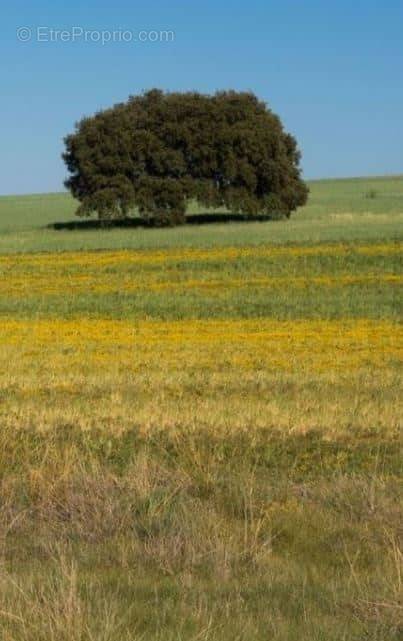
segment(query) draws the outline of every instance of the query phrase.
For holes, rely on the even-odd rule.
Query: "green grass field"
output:
[[[310,203],[288,221],[193,225],[172,229],[51,230],[47,225],[74,219],[74,201],[66,194],[0,197],[0,640],[10,641],[398,641],[403,633],[401,366],[403,336],[401,324],[403,177],[312,181]]]
[[[45,228],[49,224],[74,220],[75,203],[68,194],[54,194],[23,196],[0,196],[0,252],[3,253],[91,249],[173,247],[180,246],[207,247],[211,246],[271,243],[322,242],[392,239],[398,236],[403,222],[402,204],[403,194],[403,176],[387,178],[331,180],[314,181],[309,184],[311,192],[308,205],[296,212],[289,222],[220,225],[157,230],[111,230],[101,234],[96,231],[72,232],[54,231]],[[370,198],[371,192],[375,192],[375,198]],[[195,206],[191,211],[198,211]]]

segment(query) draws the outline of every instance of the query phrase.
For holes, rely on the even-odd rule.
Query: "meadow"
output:
[[[51,223],[74,220],[74,201],[66,194],[0,197],[0,639],[6,641],[234,641],[391,641],[400,639],[403,629],[401,379],[403,336],[401,321],[403,177],[312,181],[310,202],[288,221],[190,225],[174,229],[52,230]]]

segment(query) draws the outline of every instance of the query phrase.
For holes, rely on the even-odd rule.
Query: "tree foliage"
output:
[[[247,215],[264,214],[271,218],[288,217],[292,211],[306,202],[308,190],[300,175],[300,156],[295,138],[284,131],[281,121],[267,106],[251,93],[228,91],[209,96],[196,93],[167,93],[154,89],[142,95],[130,97],[128,101],[81,120],[76,126],[75,132],[65,138],[66,151],[63,156],[70,174],[65,184],[80,202],[77,214],[84,217],[95,213],[101,218],[127,217],[136,208],[141,216],[161,224],[177,224],[183,222],[188,201],[194,199],[206,207],[225,207],[229,210]]]

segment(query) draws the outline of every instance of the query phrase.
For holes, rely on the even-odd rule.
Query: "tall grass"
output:
[[[401,617],[401,553],[398,541],[400,522],[398,482],[394,475],[399,464],[398,442],[348,438],[332,445],[314,432],[302,437],[256,430],[251,434],[228,433],[224,438],[205,433],[154,434],[152,438],[141,437],[135,429],[123,438],[59,429],[58,433],[25,432],[18,440],[8,431],[2,433],[3,477],[0,496],[2,508],[1,531],[3,567],[0,603],[0,630],[4,639],[75,639],[234,638],[315,639],[398,639]]]

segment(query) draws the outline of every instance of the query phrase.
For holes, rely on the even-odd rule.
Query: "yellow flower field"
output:
[[[363,256],[382,255],[386,256],[402,253],[402,243],[375,243],[367,245],[341,243],[327,244],[322,244],[314,246],[285,246],[259,245],[248,247],[222,247],[207,249],[192,248],[157,250],[125,250],[113,251],[45,253],[0,256],[0,267],[5,270],[25,266],[51,269],[62,266],[77,266],[84,267],[94,265],[98,268],[122,264],[152,264],[201,261],[230,261],[252,257],[257,258],[283,259],[308,256],[343,256],[352,252]]]
[[[246,277],[238,279],[230,278],[224,274],[220,279],[209,277],[202,279],[184,278],[178,279],[177,272],[166,275],[164,280],[152,274],[144,274],[127,276],[122,279],[121,274],[110,274],[106,277],[102,277],[98,274],[85,274],[73,273],[68,275],[48,274],[38,273],[33,274],[17,275],[11,274],[0,282],[0,296],[58,295],[80,293],[96,294],[119,293],[125,293],[144,290],[152,291],[175,290],[201,290],[205,289],[216,290],[228,288],[244,288],[253,287],[269,289],[290,288],[305,288],[311,286],[336,287],[380,284],[403,285],[403,276],[390,273],[372,273],[359,275],[345,274],[334,276],[328,275],[305,277]]]
[[[357,387],[363,385],[365,414],[354,422],[362,427],[370,420],[393,433],[399,409],[392,403],[387,413],[377,400],[379,384],[387,385],[393,398],[403,349],[403,329],[389,309],[393,310],[403,278],[396,266],[401,249],[398,243],[340,244],[308,246],[265,246],[145,251],[108,251],[13,255],[0,257],[0,304],[4,310],[0,319],[0,389],[5,390],[0,415],[17,428],[33,422],[39,427],[69,422],[85,427],[102,425],[107,431],[127,430],[135,407],[136,419],[148,427],[181,425],[184,430],[203,425],[211,433],[221,429],[242,430],[245,424],[266,427],[274,425],[303,430],[321,421],[323,429],[341,432],[349,424],[351,407],[356,405]],[[305,318],[304,298],[309,294],[311,306],[322,305],[323,315]],[[385,305],[386,313],[381,320],[358,313],[363,309],[375,314],[377,303]],[[251,314],[259,295],[259,314]],[[261,399],[255,389],[266,390]],[[288,318],[280,316],[288,308]]]
[[[373,322],[366,320],[322,321],[299,321],[285,322],[272,320],[184,321],[159,322],[155,321],[130,322],[114,320],[76,319],[78,320],[20,321],[7,320],[2,322],[1,348],[19,349],[21,361],[47,356],[50,371],[57,361],[70,365],[74,361],[80,366],[92,364],[108,368],[118,365],[135,371],[145,367],[157,367],[161,360],[177,369],[186,368],[248,368],[290,371],[294,370],[339,371],[361,368],[384,368],[397,362],[403,355],[403,328],[390,322]]]
[[[262,277],[237,279],[225,277],[218,279],[214,278],[196,279],[188,278],[159,280],[152,276],[144,275],[126,277],[122,280],[121,275],[110,275],[105,279],[101,279],[95,275],[75,274],[64,276],[38,273],[16,276],[11,275],[0,282],[0,296],[12,296],[55,295],[81,293],[101,294],[116,293],[125,293],[144,290],[152,291],[175,290],[225,290],[225,288],[241,288],[256,287],[268,289],[295,288],[303,288],[312,286],[331,287],[340,287],[352,285],[371,285],[376,284],[403,285],[403,276],[388,273],[380,274],[364,274],[360,276],[345,274],[334,276],[290,277],[285,276],[269,278]]]
[[[196,249],[185,249],[150,251],[117,251],[75,252],[0,256],[0,297],[19,298],[70,294],[128,294],[138,292],[179,292],[208,290],[216,295],[224,294],[228,289],[247,289],[276,290],[313,288],[335,288],[367,286],[400,286],[403,281],[402,273],[396,273],[386,258],[397,258],[403,251],[398,243],[381,243],[369,245],[340,244],[292,247],[283,246],[223,247],[206,250]]]

